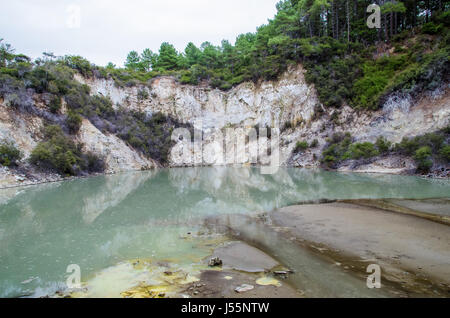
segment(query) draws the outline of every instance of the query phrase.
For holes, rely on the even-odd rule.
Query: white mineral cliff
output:
[[[317,166],[322,146],[334,132],[349,132],[359,141],[375,141],[378,136],[383,136],[392,142],[398,142],[404,137],[409,137],[435,131],[450,124],[450,91],[448,87],[438,94],[424,96],[419,102],[413,103],[408,99],[391,99],[379,111],[358,111],[346,106],[339,110],[328,109],[318,117],[313,116],[317,109],[324,109],[319,101],[314,87],[306,83],[303,68],[299,66],[288,70],[278,81],[263,82],[256,85],[252,83],[244,83],[226,92],[215,89],[181,84],[171,77],[156,78],[146,86],[142,85],[129,88],[117,88],[112,79],[85,79],[78,76],[79,81],[90,86],[92,94],[100,94],[110,97],[115,105],[145,112],[149,114],[160,112],[173,116],[182,122],[201,123],[204,135],[203,148],[203,159],[194,157],[194,150],[190,142],[185,139],[178,142],[171,152],[171,162],[173,166],[182,165],[193,165],[197,162],[215,165],[221,165],[227,162],[221,158],[215,158],[213,149],[217,148],[216,137],[224,132],[224,128],[241,128],[248,129],[256,125],[274,127],[282,127],[289,121],[293,128],[282,131],[280,146],[281,164],[299,166]],[[389,172],[397,173],[411,169],[414,165],[413,161],[402,158],[391,158],[369,167],[360,167],[360,171]],[[302,140],[310,142],[315,139],[319,140],[319,147],[295,156],[292,155],[296,142]],[[149,98],[144,100],[137,98],[140,90],[147,90]],[[239,136],[245,135],[245,132],[238,132]],[[332,117],[334,112],[338,113]]]
[[[112,80],[101,79],[91,80],[76,76],[79,81],[90,86],[93,93],[111,97],[114,105],[120,105],[133,110],[137,110],[151,114],[159,111],[172,116],[182,121],[193,123],[201,118],[204,129],[211,128],[222,128],[228,126],[253,126],[257,124],[272,126],[278,123],[290,121],[295,122],[309,120],[314,112],[314,106],[319,103],[314,89],[306,83],[304,76],[304,69],[300,66],[284,74],[277,82],[262,82],[259,86],[252,83],[244,83],[226,92],[220,90],[189,85],[181,85],[173,77],[162,77],[154,79],[147,87],[142,85],[130,88],[117,88]],[[149,98],[145,100],[139,100],[138,92],[144,89],[148,90]]]

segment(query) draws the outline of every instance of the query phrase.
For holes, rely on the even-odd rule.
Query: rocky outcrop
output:
[[[183,122],[193,123],[197,120],[201,120],[204,129],[237,126],[253,126],[257,124],[271,127],[277,124],[289,121],[296,122],[309,120],[313,114],[315,105],[319,102],[314,88],[305,82],[303,67],[299,66],[285,73],[279,80],[271,82],[263,82],[257,85],[252,83],[244,83],[235,87],[227,92],[206,87],[179,84],[174,77],[161,77],[153,79],[148,85],[140,85],[129,88],[117,88],[112,79],[87,79],[77,76],[79,81],[90,86],[92,93],[110,97],[116,107],[120,104],[128,109],[136,110],[151,114],[157,112],[161,112],[170,115]],[[148,94],[148,98],[140,100],[138,92],[146,90]]]
[[[17,111],[14,109],[3,104],[3,100],[0,98],[0,139],[5,139],[12,140],[23,153],[25,157],[28,157],[40,139],[41,135],[40,131],[44,121],[40,118],[34,115]]]
[[[295,146],[294,141],[303,140],[310,142],[314,139],[318,139],[319,146],[288,158],[287,164],[295,166],[305,167],[318,165],[316,158],[319,158],[326,139],[336,132],[349,132],[359,142],[375,142],[378,137],[382,136],[393,143],[398,143],[405,137],[411,137],[433,132],[450,125],[450,89],[448,88],[439,94],[426,94],[422,99],[415,103],[408,99],[391,99],[379,111],[359,111],[346,106],[339,110],[334,110],[323,115],[318,119],[289,132],[283,136],[284,152],[289,153]],[[396,156],[375,158],[374,162],[353,166],[344,166],[340,170],[351,171],[389,173],[410,173],[415,171],[416,165],[410,158]]]
[[[114,173],[133,170],[147,170],[158,167],[158,163],[151,159],[147,158],[140,153],[131,148],[122,140],[116,136],[111,134],[104,134],[93,125],[85,118],[76,137],[77,141],[84,145],[84,150],[96,154],[105,160],[106,168],[106,173]]]

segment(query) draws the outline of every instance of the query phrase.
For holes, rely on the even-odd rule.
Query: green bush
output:
[[[77,134],[81,126],[82,122],[82,117],[77,113],[73,111],[69,111],[66,120],[66,124],[71,134]]]
[[[139,90],[137,96],[139,101],[141,101],[145,100],[149,98],[149,94],[147,89],[145,88],[143,88]]]
[[[84,113],[86,109],[89,105],[90,97],[88,93],[87,92],[80,89],[73,88],[64,97],[66,102],[69,109],[74,110],[82,111]]]
[[[353,88],[354,95],[352,99],[352,104],[357,108],[376,109],[380,106],[381,100],[385,93],[388,86],[397,73],[402,71],[408,64],[407,54],[392,56],[386,56],[374,61],[368,61],[363,64],[363,76],[355,81]]]
[[[330,155],[328,155],[324,157],[323,162],[329,164],[334,164],[337,160],[334,156]]]
[[[450,10],[446,10],[446,11],[439,13],[441,14],[435,15],[433,16],[433,20],[437,23],[442,24],[447,27],[450,27]]]
[[[17,162],[21,160],[23,156],[23,155],[20,150],[18,150],[15,146],[13,142],[4,140],[0,142],[0,164],[4,166],[18,165],[17,164]]]
[[[69,66],[69,67],[78,71],[85,77],[89,77],[93,75],[93,70],[94,68],[89,61],[80,56],[65,56],[63,61],[65,65]]]
[[[106,166],[104,160],[100,158],[95,154],[91,152],[87,152],[87,153],[83,155],[82,168],[87,171],[91,173],[94,172],[102,172],[105,170]]]
[[[440,150],[440,154],[444,160],[447,160],[445,161],[450,162],[450,145],[447,145],[441,148],[443,149]]]
[[[443,133],[446,134],[450,135],[450,125],[447,126],[443,129],[442,130]]]
[[[55,125],[46,126],[44,130],[44,136],[47,141],[39,143],[33,151],[30,157],[30,162],[35,165],[39,166],[46,169],[52,170],[65,175],[75,175],[75,166],[78,162],[79,156],[81,152],[71,140],[65,136],[61,128]]]
[[[401,142],[397,144],[394,146],[394,150],[403,154],[412,156],[415,152],[420,146],[419,142],[414,138],[408,138],[404,137]]]
[[[353,95],[353,83],[350,79],[357,79],[360,75],[361,57],[355,54],[345,54],[347,50],[342,50],[337,41],[329,39],[329,46],[333,52],[329,55],[320,55],[320,57],[311,57],[304,62],[307,71],[306,80],[314,85],[317,90],[320,100],[325,106],[332,107],[340,107],[344,100],[349,100]]]
[[[89,103],[89,107],[90,107],[89,111],[85,111],[86,116],[87,114],[88,116],[90,112],[94,112],[97,115],[101,117],[106,117],[111,115],[115,112],[113,108],[111,99],[108,97],[101,96],[97,95],[94,96],[90,96]]]
[[[56,113],[55,114],[59,112],[62,106],[61,99],[59,96],[52,96],[50,101],[49,104],[49,108],[52,113]]]
[[[377,141],[376,141],[375,145],[378,150],[379,153],[382,154],[388,153],[390,151],[392,144],[392,143],[387,140],[383,137],[378,137]]]
[[[327,139],[327,145],[324,149],[322,153],[322,157],[321,162],[326,164],[329,166],[332,164],[336,164],[346,159],[346,155],[351,144],[353,139],[350,133],[336,133],[329,139]]]
[[[431,148],[429,146],[425,146],[420,148],[415,152],[414,157],[415,160],[418,166],[418,170],[422,172],[428,172],[432,166],[433,164],[432,159],[431,161],[432,152]]]
[[[443,26],[444,25],[440,24],[437,25],[432,22],[428,22],[422,26],[422,31],[423,33],[433,35],[441,32],[443,28]]]
[[[296,146],[294,150],[295,153],[302,151],[304,151],[309,148],[309,146],[307,142],[305,141],[298,141],[296,144]]]
[[[403,138],[401,142],[395,146],[395,150],[407,155],[413,155],[421,147],[428,147],[435,153],[439,152],[443,145],[445,138],[443,134],[445,132],[437,132],[435,133],[429,133],[411,138]]]
[[[92,153],[84,154],[81,149],[81,145],[76,145],[71,139],[67,137],[59,126],[55,125],[49,125],[44,128],[44,135],[45,141],[38,144],[31,154],[30,159],[30,163],[44,169],[53,171],[66,176],[79,175],[86,171],[89,172],[103,171],[104,167],[103,161]]]
[[[355,160],[363,158],[367,159],[378,155],[380,153],[379,152],[372,143],[368,142],[363,142],[365,143],[355,143],[351,145],[350,144],[349,150],[345,153],[343,158],[346,159],[355,159]]]
[[[450,159],[450,147],[446,142],[450,136],[450,129],[447,127],[436,132],[422,135],[410,138],[404,137],[402,141],[394,146],[383,137],[379,137],[374,145],[370,142],[356,143],[352,143],[352,138],[350,134],[337,133],[327,140],[327,144],[322,153],[321,159],[321,163],[329,167],[334,167],[343,161],[349,159],[368,159],[376,156],[380,154],[386,154],[394,152],[413,158],[418,165],[418,171],[423,172],[428,172],[433,165],[433,158],[441,158],[449,163]]]
[[[311,143],[309,147],[311,148],[315,148],[318,147],[319,143],[320,142],[316,139],[314,139]]]

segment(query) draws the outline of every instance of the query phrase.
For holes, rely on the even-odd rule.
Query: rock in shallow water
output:
[[[239,293],[243,293],[254,289],[254,286],[252,285],[244,284],[240,286],[235,289],[236,292]]]
[[[213,267],[222,266],[223,262],[222,261],[219,257],[214,257],[216,258],[211,258],[208,264],[208,266]]]

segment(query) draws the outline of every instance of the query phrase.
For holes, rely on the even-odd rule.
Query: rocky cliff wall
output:
[[[288,122],[291,127],[282,131],[279,145],[282,165],[302,166],[318,166],[318,159],[327,138],[336,132],[349,132],[359,141],[375,141],[378,136],[383,136],[394,143],[406,136],[413,136],[435,131],[450,124],[450,89],[446,87],[437,93],[424,96],[419,102],[413,102],[406,98],[391,99],[383,108],[377,111],[358,111],[346,106],[339,109],[324,109],[320,103],[314,88],[306,83],[304,75],[305,71],[301,65],[292,68],[277,80],[258,83],[244,83],[226,92],[212,88],[180,84],[174,77],[161,77],[153,79],[149,84],[123,88],[117,87],[112,79],[87,79],[77,75],[75,79],[91,87],[91,94],[99,94],[110,97],[115,107],[144,112],[150,114],[161,112],[172,116],[182,122],[194,124],[201,122],[203,134],[203,162],[214,165],[222,165],[228,162],[215,159],[216,137],[230,128],[242,128],[236,133],[241,138],[255,125],[262,127],[285,127]],[[103,133],[85,119],[75,140],[84,144],[85,149],[105,157],[107,173],[113,173],[131,170],[148,169],[158,167],[158,163],[150,158],[146,158],[116,136]],[[0,135],[13,140],[24,153],[26,159],[42,137],[40,132],[43,122],[41,118],[29,114],[19,113],[8,107],[0,99]],[[392,157],[366,166],[341,168],[352,170],[399,173],[412,169],[415,164],[409,159]],[[193,153],[191,142],[185,139],[177,142],[171,153],[171,166],[178,166],[202,164],[201,157],[196,161],[185,156]],[[29,181],[30,177],[2,169],[0,179],[0,186]],[[292,154],[298,140],[310,142],[315,139],[319,140],[319,146],[298,154]],[[39,108],[39,96],[35,96],[36,104]],[[38,179],[43,176],[34,176]]]
[[[450,90],[447,86],[435,93],[424,95],[421,100],[414,102],[407,98],[392,98],[378,111],[359,111],[346,106],[339,109],[324,109],[319,101],[314,87],[307,84],[304,76],[305,71],[301,65],[290,69],[278,81],[255,83],[244,83],[226,92],[215,89],[181,84],[171,77],[156,78],[150,84],[127,88],[117,88],[113,80],[99,79],[94,80],[78,77],[79,81],[90,86],[93,94],[100,94],[110,97],[116,107],[120,105],[130,109],[149,113],[162,112],[173,116],[183,122],[195,123],[201,120],[204,135],[203,150],[204,162],[222,165],[223,161],[212,158],[215,136],[224,132],[224,128],[250,128],[256,126],[283,127],[289,122],[293,127],[282,132],[280,141],[281,163],[286,165],[303,166],[317,166],[322,147],[326,144],[326,139],[336,132],[349,132],[359,141],[368,141],[373,142],[381,135],[393,143],[398,142],[404,137],[410,137],[435,131],[450,124]],[[361,168],[362,170],[399,173],[413,168],[414,163],[404,158],[390,158],[377,165]],[[191,157],[193,152],[192,145],[185,140],[180,142],[173,148],[171,156],[172,165],[177,165],[181,162],[191,165],[202,161],[184,157],[181,153],[189,147],[187,152]],[[310,142],[315,139],[319,140],[319,147],[293,156],[296,141],[303,140]],[[142,89],[148,91],[148,98],[139,99],[139,93]],[[315,114],[318,110],[323,112]]]

